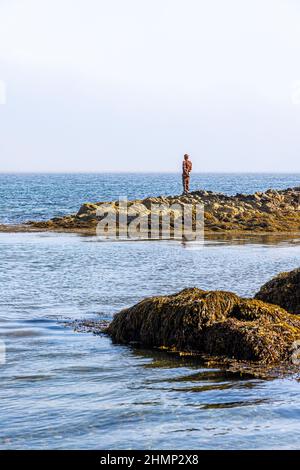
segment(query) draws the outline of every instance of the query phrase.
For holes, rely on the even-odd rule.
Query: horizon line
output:
[[[80,171],[65,171],[47,170],[43,171],[41,170],[35,170],[31,171],[27,170],[19,170],[21,171],[13,170],[0,170],[0,174],[93,174],[97,175],[106,174],[154,174],[181,174],[181,171],[144,171],[122,170],[108,170],[86,171],[88,170]],[[191,175],[212,174],[285,174],[296,175],[300,174],[300,170],[295,172],[296,171],[274,171],[264,170],[262,171],[194,171]]]

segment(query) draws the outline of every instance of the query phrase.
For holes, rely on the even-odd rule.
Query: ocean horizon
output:
[[[94,237],[43,232],[39,233],[0,233],[0,275],[1,297],[0,337],[6,348],[6,363],[1,368],[0,449],[127,449],[177,448],[179,441],[181,449],[232,449],[297,448],[300,436],[297,424],[300,406],[297,380],[279,378],[275,380],[240,379],[221,370],[206,368],[189,358],[178,358],[166,353],[116,345],[108,338],[74,330],[73,322],[81,319],[110,321],[115,313],[151,295],[171,294],[187,287],[196,286],[202,289],[229,290],[246,297],[252,297],[262,284],[279,272],[296,268],[300,261],[300,242],[296,239],[269,244],[265,242],[205,242],[201,250],[193,250],[178,242],[101,243]],[[110,200],[122,195],[134,198],[181,192],[181,177],[175,174],[112,174],[0,174],[0,223],[18,223],[31,219],[40,220],[77,211],[82,203],[89,201]],[[191,190],[202,188],[229,194],[240,192],[250,193],[271,188],[282,189],[298,185],[299,176],[290,174],[193,174]]]
[[[298,61],[300,42],[300,3],[295,1],[148,1],[25,1],[0,1],[0,376],[0,462],[44,463],[109,464],[135,468],[141,464],[181,464],[244,463],[248,455],[261,463],[261,454],[200,451],[299,450],[300,446],[300,132],[300,67]]]

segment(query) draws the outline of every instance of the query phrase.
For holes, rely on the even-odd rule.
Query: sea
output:
[[[271,240],[257,239],[207,240],[202,247],[176,241],[104,241],[92,236],[48,232],[24,233],[0,233],[0,449],[300,449],[300,383],[297,375],[269,380],[241,378],[216,368],[206,368],[193,358],[175,356],[169,353],[113,344],[108,337],[75,330],[73,321],[84,319],[110,320],[114,314],[148,296],[174,293],[186,287],[230,290],[242,296],[252,297],[262,284],[278,273],[300,267],[300,238]],[[76,212],[82,203],[117,199],[120,195],[132,199],[150,196],[177,194],[181,192],[180,174],[106,174],[0,174],[0,224],[16,224],[31,220],[46,220],[52,217]],[[191,190],[203,189],[232,194],[300,186],[300,174],[192,174]]]

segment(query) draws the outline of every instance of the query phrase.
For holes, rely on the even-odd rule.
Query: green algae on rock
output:
[[[285,272],[281,273],[263,285],[254,298],[277,305],[283,308],[290,313],[296,314],[300,314],[300,267],[290,272]]]
[[[166,204],[170,205],[177,204],[183,206],[190,204],[203,204],[204,210],[205,233],[212,233],[240,233],[273,233],[300,232],[300,187],[278,190],[269,189],[265,192],[257,192],[251,195],[239,194],[233,196],[202,190],[194,191],[187,195],[172,196],[148,197],[142,200],[128,201],[126,210],[137,204],[144,207],[142,216],[149,219],[151,218],[152,205]],[[28,222],[28,229],[52,230],[77,232],[84,231],[91,233],[95,233],[98,220],[97,209],[111,203],[111,210],[119,211],[119,201],[110,202],[84,203],[77,213],[62,217],[54,218],[48,221],[38,222]]]
[[[271,305],[258,300],[244,299],[231,292],[215,291],[206,291],[195,288],[190,288],[173,295],[149,298],[144,300],[132,307],[124,310],[116,315],[106,331],[115,342],[125,344],[138,344],[147,348],[162,348],[177,352],[208,355],[241,361],[250,361],[257,364],[272,365],[287,363],[297,363],[300,335],[300,318],[289,313],[277,306]]]

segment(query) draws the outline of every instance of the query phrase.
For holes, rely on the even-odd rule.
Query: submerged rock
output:
[[[266,364],[297,363],[300,341],[300,318],[290,314],[279,307],[257,300],[241,298],[233,293],[218,291],[205,291],[195,288],[191,288],[169,296],[148,298],[135,305],[116,314],[113,320],[106,330],[113,340],[118,343],[139,345],[149,348],[161,348],[184,353],[203,354],[241,361],[252,361],[257,364]]]
[[[283,308],[287,311],[294,314],[300,314],[300,267],[290,272],[285,272],[281,273],[262,286],[260,290],[255,296],[254,298],[277,305]]]

